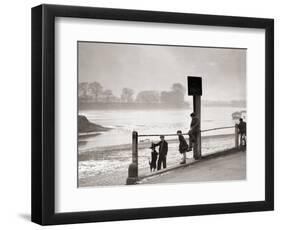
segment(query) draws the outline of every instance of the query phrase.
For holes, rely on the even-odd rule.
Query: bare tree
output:
[[[160,100],[159,92],[157,91],[150,90],[146,91],[143,91],[139,92],[136,98],[136,102],[141,103],[158,103]]]
[[[128,103],[133,101],[133,97],[134,91],[132,89],[128,88],[123,88],[121,96],[121,100],[124,102]]]
[[[94,95],[95,99],[95,102],[99,101],[98,100],[99,95],[102,93],[103,89],[103,88],[100,83],[96,82],[93,82],[89,84],[89,89],[92,95]]]
[[[171,88],[171,91],[162,91],[161,94],[161,101],[162,103],[175,104],[180,104],[184,102],[184,97],[186,89],[185,88],[182,84],[178,83],[174,83]]]
[[[172,92],[174,99],[175,102],[179,103],[183,103],[184,101],[184,97],[186,90],[186,89],[182,84],[178,83],[174,83],[172,86]]]
[[[113,97],[113,95],[112,90],[105,90],[103,93],[105,97],[106,101],[106,102],[110,102]]]
[[[177,92],[179,92],[184,95],[186,91],[186,88],[180,83],[174,83],[172,86],[172,91]]]
[[[161,94],[160,98],[162,103],[173,103],[173,101],[170,95],[171,95],[171,92],[167,91],[162,91]]]

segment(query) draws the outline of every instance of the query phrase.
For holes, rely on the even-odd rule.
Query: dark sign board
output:
[[[199,96],[200,95],[201,97],[202,93],[202,79],[201,77],[189,76],[188,77],[188,95],[195,95]]]

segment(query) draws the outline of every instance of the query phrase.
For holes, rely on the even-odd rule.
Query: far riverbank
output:
[[[97,103],[90,102],[86,103],[81,103],[80,101],[79,106],[79,110],[153,110],[166,109],[164,110],[171,109],[186,109],[190,108],[190,104],[188,102],[171,104],[165,103],[101,103],[97,102]]]

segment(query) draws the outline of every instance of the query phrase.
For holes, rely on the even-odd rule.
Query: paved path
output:
[[[246,179],[246,153],[241,151],[227,155],[208,159],[207,159],[192,165],[182,168],[149,178],[147,178],[140,182],[142,184],[168,183],[187,182],[217,181],[226,180],[239,180]]]

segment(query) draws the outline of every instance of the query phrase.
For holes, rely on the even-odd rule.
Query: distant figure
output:
[[[180,163],[181,164],[185,164],[186,162],[186,153],[189,149],[189,147],[183,135],[182,136],[182,131],[180,130],[178,130],[177,133],[179,141],[179,152],[183,155],[182,160]]]
[[[150,169],[151,172],[156,170],[156,165],[157,161],[158,153],[155,149],[155,145],[156,144],[152,143],[150,148],[151,150],[151,161],[149,161]]]
[[[157,165],[157,170],[160,170],[163,163],[163,167],[165,170],[166,166],[166,161],[168,150],[168,144],[165,140],[163,135],[160,136],[161,141],[156,144],[155,145],[155,146],[159,146],[159,155]]]
[[[189,150],[191,151],[196,141],[196,138],[200,131],[200,127],[199,126],[200,122],[198,118],[197,118],[195,113],[191,113],[190,115],[192,119],[191,121],[190,128],[189,133],[188,131],[189,139]]]
[[[239,130],[240,138],[240,146],[244,146],[245,148],[246,144],[246,121],[245,123],[241,117],[239,120],[240,121],[238,125],[237,125]]]

